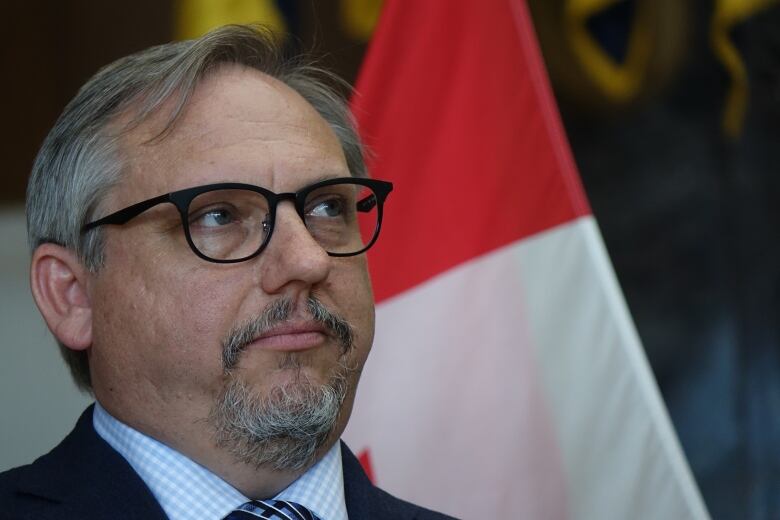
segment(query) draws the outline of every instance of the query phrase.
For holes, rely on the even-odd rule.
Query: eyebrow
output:
[[[312,179],[307,180],[298,190],[302,189],[314,184],[332,179],[339,178],[350,177],[354,177],[351,173],[347,167],[347,174],[346,176],[342,173],[335,172],[322,174]]]

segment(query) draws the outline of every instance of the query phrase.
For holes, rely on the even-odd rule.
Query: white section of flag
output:
[[[463,519],[510,518],[549,519],[706,519],[708,515],[679,446],[619,290],[593,218],[584,217],[465,263],[381,304],[377,310],[377,336],[359,388],[356,404],[345,439],[356,452],[368,448],[377,484],[402,497]]]

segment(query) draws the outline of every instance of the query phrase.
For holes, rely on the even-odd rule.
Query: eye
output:
[[[236,222],[237,220],[236,216],[231,208],[227,207],[213,207],[201,211],[195,214],[190,221],[190,225],[205,228],[216,228],[228,225]]]
[[[341,197],[333,196],[332,197],[318,200],[307,213],[309,216],[318,217],[327,217],[332,218],[340,216],[344,213],[344,202]]]

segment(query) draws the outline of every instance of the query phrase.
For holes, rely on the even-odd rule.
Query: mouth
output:
[[[224,370],[228,371],[236,367],[242,352],[247,349],[257,349],[287,353],[295,353],[324,347],[328,342],[332,342],[340,347],[340,356],[346,355],[354,346],[354,333],[349,323],[343,318],[333,313],[312,296],[307,303],[308,313],[293,313],[294,309],[290,300],[280,299],[271,304],[258,316],[238,325],[231,330],[222,343],[222,358]]]
[[[299,352],[316,348],[324,344],[330,338],[326,330],[321,324],[314,322],[301,322],[297,323],[286,323],[273,328],[263,333],[250,342],[246,347],[252,349],[256,348],[281,352]]]

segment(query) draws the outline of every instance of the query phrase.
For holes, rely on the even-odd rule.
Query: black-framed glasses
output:
[[[81,232],[85,233],[101,225],[122,225],[144,212],[160,204],[171,203],[178,209],[186,239],[193,252],[204,260],[220,263],[231,263],[244,261],[259,255],[269,242],[274,229],[277,206],[281,201],[290,200],[313,238],[330,256],[341,257],[361,254],[371,247],[377,239],[381,228],[384,202],[393,188],[392,183],[373,179],[346,177],[324,180],[290,193],[275,193],[262,187],[239,183],[218,183],[189,188],[162,195],[137,203],[83,226]]]

